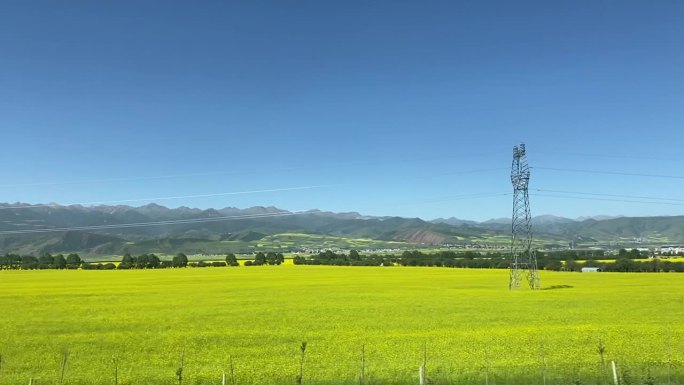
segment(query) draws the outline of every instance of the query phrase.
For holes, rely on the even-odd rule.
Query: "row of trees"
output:
[[[22,256],[15,254],[7,254],[0,256],[0,269],[4,270],[9,269],[23,269],[27,270],[32,269],[76,269],[80,267],[83,262],[78,254],[73,253],[66,256],[62,254],[52,255],[50,253],[46,253],[38,257],[28,255]]]
[[[564,268],[569,271],[581,271],[581,267],[597,267],[606,272],[684,272],[684,262],[675,262],[654,258],[648,261],[637,261],[627,258],[620,258],[613,262],[602,262],[604,263],[590,261],[583,264],[578,263],[574,261],[566,261]]]
[[[122,260],[118,267],[120,269],[146,269],[169,268],[198,267],[211,267],[240,266],[235,254],[229,253],[225,256],[224,261],[207,261],[189,262],[187,257],[184,253],[179,253],[173,257],[171,261],[163,261],[154,254],[145,254],[135,257],[128,254],[124,255]],[[245,262],[245,266],[276,265],[281,265],[284,261],[284,254],[271,252],[267,253],[257,252],[254,259]]]
[[[117,269],[147,269],[170,268],[199,267],[214,267],[239,266],[236,256],[230,253],[225,256],[225,261],[205,261],[189,262],[187,256],[183,253],[178,253],[170,261],[166,260],[162,260],[154,254],[145,254],[135,257],[125,254]]]
[[[298,256],[294,257],[294,264],[301,265],[369,266],[389,266],[393,265],[410,266],[425,266],[463,268],[509,268],[509,258],[505,255],[497,252],[482,254],[474,252],[459,252],[447,251],[427,254],[419,251],[405,251],[400,256],[390,255],[379,256],[375,255],[364,256],[353,250],[347,254],[328,251],[309,257]],[[581,267],[599,267],[602,271],[625,272],[684,272],[684,262],[673,262],[655,258],[644,262],[634,260],[630,258],[619,258],[613,262],[601,262],[594,260],[580,263],[571,258],[564,261],[558,258],[563,255],[556,253],[540,253],[537,257],[538,268],[542,270],[561,271],[581,271]]]
[[[310,257],[295,256],[292,262],[296,265],[323,265],[346,266],[392,266],[395,260],[394,256],[380,256],[376,255],[364,256],[360,255],[357,251],[351,250],[348,255],[342,253],[338,254],[329,250]]]
[[[269,252],[265,254],[263,252],[259,252],[255,254],[255,261],[246,261],[244,266],[250,266],[273,265],[279,265],[283,263],[285,259],[282,253]]]
[[[53,255],[46,253],[38,257],[27,255],[8,254],[0,255],[0,270],[19,269],[27,270],[46,269],[76,269],[80,268],[86,270],[137,269],[155,269],[159,268],[198,267],[212,266],[216,267],[221,266],[239,266],[236,256],[230,253],[225,256],[225,262],[221,261],[206,262],[202,261],[189,263],[186,255],[182,253],[177,254],[170,261],[166,260],[161,260],[156,254],[144,254],[137,256],[133,256],[129,254],[125,254],[118,266],[113,263],[90,263],[82,260],[78,254],[73,253],[66,256],[62,254]]]
[[[509,268],[509,259],[507,255],[499,252],[490,253],[443,251],[429,254],[418,251],[406,251],[399,255],[362,255],[353,249],[347,254],[328,251],[307,257],[295,256],[293,263],[299,265],[370,266],[429,266],[463,268]],[[162,260],[154,254],[143,254],[138,256],[124,255],[118,266],[113,263],[89,263],[82,260],[78,254],[73,253],[66,256],[62,254],[53,255],[46,253],[39,257],[8,254],[0,257],[0,269],[75,269],[80,268],[88,270],[93,269],[149,269],[195,267],[214,267],[239,266],[236,255],[230,253],[225,256],[225,261],[207,261],[189,262],[185,254],[179,253],[170,260]],[[604,254],[591,251],[580,253],[576,251],[537,252],[537,265],[540,270],[565,271],[580,271],[582,267],[597,267],[604,271],[629,272],[684,272],[684,262],[675,262],[653,258],[648,261],[635,261],[639,251],[635,249],[629,251],[621,249],[615,262],[602,262],[597,258]],[[268,252],[257,252],[254,259],[245,262],[245,266],[280,265],[285,261],[282,253]],[[582,263],[576,261],[573,257],[585,258],[590,255],[594,258],[588,258]]]
[[[224,261],[205,261],[189,262],[187,255],[178,252],[171,260],[163,260],[153,253],[134,256],[128,253],[123,256],[121,262],[117,265],[113,263],[89,263],[82,260],[78,254],[73,253],[66,256],[62,254],[53,255],[46,253],[38,257],[28,255],[6,254],[0,256],[0,269],[22,269],[26,270],[45,269],[76,269],[81,268],[86,270],[141,269],[178,268],[189,267],[213,267],[240,266],[235,254],[229,253],[225,255]],[[278,265],[283,263],[285,258],[282,253],[269,252],[265,254],[261,252],[255,254],[254,260],[246,261],[245,266]]]

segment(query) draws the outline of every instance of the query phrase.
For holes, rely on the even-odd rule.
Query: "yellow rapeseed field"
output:
[[[303,384],[358,384],[361,368],[361,346],[365,346],[365,384],[417,384],[418,369],[427,345],[427,374],[433,384],[584,383],[605,383],[598,346],[605,346],[604,362],[616,361],[621,374],[640,384],[652,375],[661,383],[683,381],[684,355],[684,274],[577,273],[541,272],[543,290],[508,291],[506,270],[388,267],[280,266],[113,271],[0,271],[0,384],[26,384],[31,377],[39,384],[60,384],[62,353],[68,352],[63,384],[123,384],[178,384],[179,355],[184,352],[183,384],[220,384],[222,371],[229,371],[232,355],[235,384],[294,384],[299,371],[301,342],[306,341]]]

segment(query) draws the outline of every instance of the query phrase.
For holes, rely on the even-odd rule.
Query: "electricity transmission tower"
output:
[[[512,239],[511,246],[511,257],[509,285],[509,289],[519,288],[522,271],[526,272],[526,278],[531,289],[539,289],[540,283],[537,268],[536,256],[531,248],[532,235],[531,228],[531,218],[528,189],[530,174],[524,143],[513,147],[513,159],[511,171],[511,180],[513,187]]]

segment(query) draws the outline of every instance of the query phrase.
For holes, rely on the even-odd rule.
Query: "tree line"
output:
[[[38,257],[27,255],[22,256],[17,254],[11,254],[0,255],[0,269],[22,269],[26,270],[43,269],[77,269],[82,266],[83,262],[78,254],[73,253],[69,254],[65,257],[63,254],[52,255],[49,253],[45,253]]]
[[[247,266],[275,265],[279,265],[283,263],[285,259],[282,253],[269,252],[267,253],[259,252],[255,254],[255,258],[253,261],[247,260],[244,265]]]
[[[103,270],[154,269],[196,267],[224,267],[228,266],[235,267],[240,265],[235,254],[231,253],[226,254],[223,261],[196,261],[190,262],[184,253],[178,253],[170,260],[163,260],[158,256],[152,253],[133,256],[128,253],[124,255],[118,265],[112,262],[102,263],[95,263],[84,261],[77,253],[52,255],[49,253],[45,253],[38,257],[28,255],[8,254],[0,255],[0,270],[17,270],[68,269]],[[247,260],[244,266],[281,265],[285,259],[282,253],[269,252],[269,253],[257,252],[253,260]]]
[[[296,256],[293,262],[297,265],[369,266],[390,266],[394,265],[435,267],[509,269],[510,258],[508,254],[499,252],[481,253],[470,251],[459,252],[449,251],[442,251],[434,253],[424,253],[417,250],[404,252],[400,255],[362,255],[352,249],[348,254],[326,251],[306,257],[302,256]],[[602,251],[593,251],[579,252],[536,252],[538,269],[554,271],[581,271],[581,267],[599,267],[602,271],[623,272],[684,272],[684,262],[675,262],[653,258],[648,261],[635,261],[634,258],[623,257],[611,262],[601,262],[596,259],[605,258]],[[594,252],[593,258],[587,259],[582,263],[576,261],[573,257],[585,257]]]
[[[293,261],[296,265],[369,266],[424,266],[462,268],[508,268],[510,259],[508,253],[494,252],[483,253],[471,251],[441,251],[433,253],[424,253],[418,250],[406,251],[399,255],[379,255],[375,254],[363,255],[354,250],[344,253],[337,253],[329,250],[309,256],[296,255]],[[168,268],[241,266],[233,253],[226,254],[223,261],[196,261],[190,262],[185,254],[179,252],[170,260],[163,260],[153,253],[134,256],[126,253],[119,264],[111,263],[93,263],[82,260],[78,254],[72,253],[67,255],[44,253],[40,257],[12,254],[0,255],[0,269],[6,270],[11,269],[33,270],[42,269],[75,269],[94,270],[159,269]],[[561,271],[580,271],[584,267],[597,267],[603,271],[626,272],[684,272],[684,262],[677,262],[656,258],[652,258],[647,261],[636,261],[635,258],[643,258],[642,253],[635,249],[629,250],[619,250],[616,261],[607,262],[601,259],[607,258],[602,250],[576,251],[572,250],[545,252],[536,251],[537,265],[540,270]],[[269,252],[256,252],[253,260],[246,260],[243,266],[281,265],[285,259],[283,253]]]
[[[371,255],[367,256],[359,254],[356,250],[351,250],[348,254],[336,253],[329,250],[308,257],[301,256],[299,255],[294,257],[293,262],[296,265],[323,265],[346,266],[390,266],[394,264],[395,257],[389,255],[387,256]]]

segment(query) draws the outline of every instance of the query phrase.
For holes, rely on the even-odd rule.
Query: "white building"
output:
[[[660,254],[668,254],[668,253],[672,255],[684,254],[684,246],[674,246],[671,245],[667,246],[661,246],[660,250]]]

